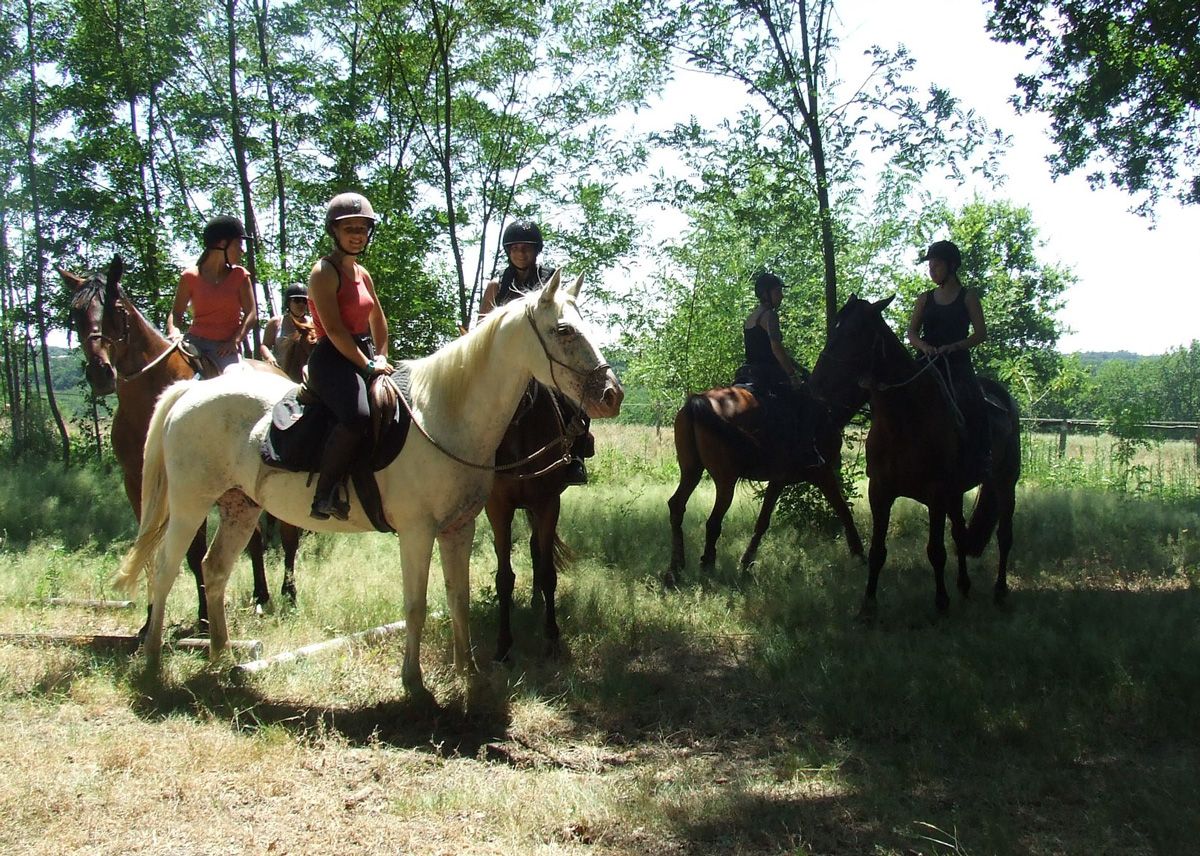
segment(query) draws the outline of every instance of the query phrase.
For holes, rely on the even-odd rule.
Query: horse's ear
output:
[[[117,287],[120,279],[124,271],[124,265],[122,257],[119,254],[114,256],[107,273],[105,293],[105,307],[111,307],[117,296]]]
[[[83,278],[61,267],[57,267],[56,269],[62,280],[68,285],[77,290],[87,281]]]
[[[554,299],[561,282],[561,269],[556,269],[546,286],[542,290],[539,303],[543,304],[552,303]]]
[[[124,270],[124,264],[123,259],[119,254],[115,254],[110,264],[107,275],[107,281],[110,285],[114,285],[119,281],[123,274]]]
[[[584,279],[583,274],[580,274],[572,284],[568,285],[567,292],[572,299],[577,298],[581,288]]]
[[[896,294],[894,294],[889,297],[872,303],[872,308],[878,312],[881,312],[885,309],[892,303],[896,296]]]

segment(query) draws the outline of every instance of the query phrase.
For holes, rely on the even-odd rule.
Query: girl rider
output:
[[[538,225],[531,221],[515,221],[507,226],[502,234],[502,243],[509,263],[499,278],[488,283],[481,298],[477,321],[497,307],[519,298],[528,292],[541,288],[553,276],[553,270],[540,266],[536,261],[544,245],[542,234]],[[571,460],[563,469],[566,486],[587,484],[587,473],[582,459],[593,454],[594,439],[589,430],[590,420],[581,412],[585,431],[573,442]],[[573,411],[574,407],[560,398],[561,402]]]
[[[211,219],[202,232],[204,249],[195,266],[183,271],[166,324],[168,338],[178,338],[189,306],[194,317],[185,338],[216,367],[217,374],[240,361],[240,347],[248,331],[256,324],[257,315],[249,272],[239,264],[243,255],[243,241],[250,241],[241,221],[235,217],[223,215]]]
[[[308,386],[333,413],[337,421],[323,450],[317,486],[310,514],[315,519],[348,518],[350,508],[345,481],[357,448],[369,425],[368,380],[375,374],[391,371],[387,360],[388,326],[370,274],[356,259],[367,248],[378,219],[366,197],[356,193],[340,193],[329,202],[324,225],[336,249],[315,264],[309,277],[308,300],[318,341],[308,361]]]
[[[976,293],[961,284],[957,273],[962,261],[960,249],[951,241],[937,241],[930,246],[919,262],[928,262],[928,276],[937,287],[920,294],[913,309],[907,333],[908,342],[926,359],[943,358],[938,368],[946,378],[962,416],[967,437],[964,457],[971,479],[981,480],[988,472],[990,461],[990,432],[982,394],[968,350],[986,340],[987,330],[981,303]]]

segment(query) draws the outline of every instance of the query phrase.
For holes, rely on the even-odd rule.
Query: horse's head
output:
[[[65,285],[74,290],[69,315],[71,328],[78,337],[86,360],[85,375],[95,395],[103,396],[114,392],[117,374],[114,364],[113,348],[124,338],[125,315],[116,308],[121,295],[118,284],[123,271],[123,263],[120,256],[115,256],[106,275],[94,273],[88,277],[81,277],[62,268],[57,269]]]
[[[531,369],[535,378],[546,386],[557,389],[582,406],[591,418],[615,417],[619,412],[624,393],[619,381],[591,337],[575,303],[583,281],[582,274],[571,284],[561,286],[560,272],[556,271],[549,282],[538,295],[524,299],[525,316],[534,333],[530,361]]]
[[[872,303],[852,295],[836,316],[834,326],[814,368],[811,381],[815,393],[823,400],[854,410],[867,400],[878,362],[883,355],[887,336],[891,331],[881,313],[894,300],[893,296]]]

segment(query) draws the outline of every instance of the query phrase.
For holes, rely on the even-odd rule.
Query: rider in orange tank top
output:
[[[249,271],[239,265],[243,254],[243,242],[250,240],[241,221],[234,217],[221,215],[212,219],[203,230],[204,250],[196,264],[182,273],[166,324],[168,338],[178,338],[189,306],[193,315],[185,338],[221,372],[241,359],[240,348],[247,333],[258,321]]]

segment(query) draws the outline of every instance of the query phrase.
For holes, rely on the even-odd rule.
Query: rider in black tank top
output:
[[[553,270],[540,266],[536,259],[545,244],[538,224],[528,221],[515,221],[506,227],[502,235],[502,241],[509,263],[499,277],[490,281],[485,288],[480,300],[477,322],[495,308],[517,299],[529,292],[542,288],[553,275]],[[585,430],[573,443],[571,461],[563,467],[567,485],[587,484],[587,473],[582,459],[594,455],[594,438],[588,429],[590,425],[589,417],[559,393],[552,391],[561,405],[569,412],[579,411]]]
[[[778,276],[762,270],[755,278],[754,287],[759,304],[745,321],[743,328],[745,360],[735,376],[735,383],[750,386],[763,406],[765,413],[793,454],[806,466],[818,466],[823,460],[815,448],[815,411],[811,397],[797,392],[808,373],[795,362],[782,343],[777,310],[783,299],[783,282]]]
[[[973,477],[983,478],[990,465],[990,434],[982,391],[975,374],[969,350],[986,339],[987,332],[981,304],[976,294],[962,285],[957,272],[961,264],[961,252],[951,241],[939,241],[932,244],[920,261],[929,261],[929,276],[938,286],[919,296],[912,314],[908,330],[908,342],[926,359],[940,358],[937,368],[947,380],[963,418],[967,438],[966,463]]]

